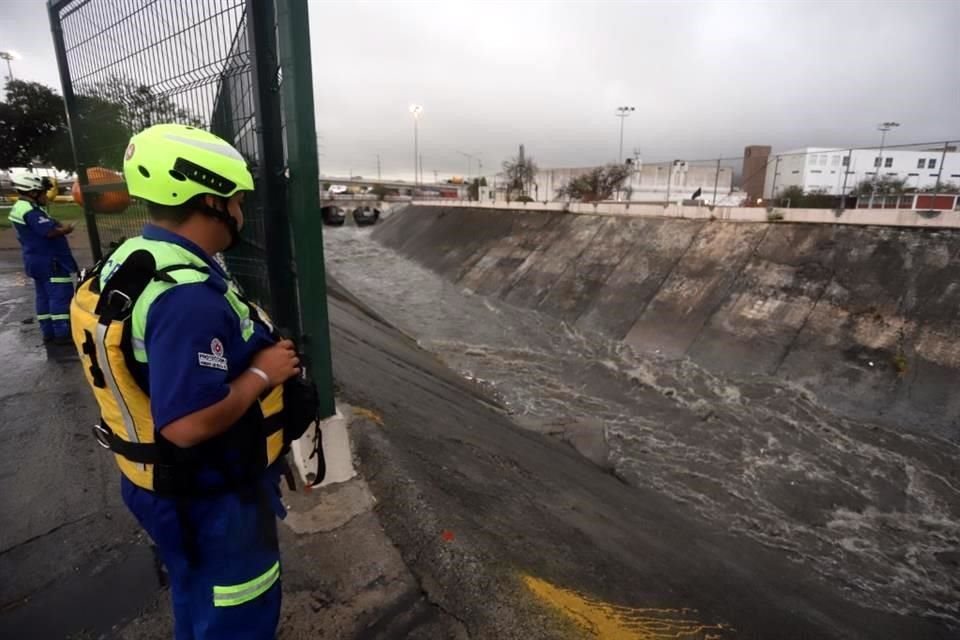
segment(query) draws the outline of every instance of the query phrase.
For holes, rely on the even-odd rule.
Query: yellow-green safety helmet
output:
[[[179,124],[160,124],[149,127],[131,138],[124,157],[123,172],[130,195],[159,205],[172,206],[180,205],[196,195],[209,194],[227,198],[240,191],[254,190],[253,178],[242,155],[230,144],[216,135],[196,127]]]

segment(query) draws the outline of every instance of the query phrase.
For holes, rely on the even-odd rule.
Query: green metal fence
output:
[[[244,203],[245,222],[240,245],[225,257],[226,264],[248,295],[268,310],[279,327],[304,343],[310,373],[321,389],[323,415],[333,415],[333,404],[316,149],[307,7],[303,0],[50,0],[48,8],[91,246],[97,258],[123,239],[139,234],[148,214],[143,204],[134,200],[121,212],[103,213],[116,192],[126,193],[121,176],[123,153],[131,134],[160,122],[180,122],[206,128],[232,142],[248,160],[257,189]]]

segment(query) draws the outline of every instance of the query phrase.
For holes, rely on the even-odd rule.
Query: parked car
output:
[[[354,209],[353,212],[353,217],[354,221],[357,226],[366,226],[375,224],[379,219],[381,212],[378,208],[367,206],[362,206]]]
[[[340,195],[348,193],[348,187],[345,185],[341,185],[333,184],[328,188],[327,193],[331,195]]]
[[[324,224],[332,226],[343,226],[346,218],[345,210],[343,208],[333,205],[332,205],[322,207],[321,214]]]

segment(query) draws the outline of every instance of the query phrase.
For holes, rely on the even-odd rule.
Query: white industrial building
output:
[[[629,179],[625,183],[618,199],[636,202],[678,202],[691,199],[696,192],[701,191],[698,199],[706,204],[713,204],[715,190],[717,205],[739,205],[745,196],[741,191],[733,191],[733,169],[725,166],[707,165],[693,165],[684,161],[676,161],[672,163],[643,165],[637,164]],[[557,192],[573,179],[593,170],[597,167],[539,169],[528,193],[536,201],[557,201],[562,199]],[[495,183],[498,198],[503,197],[504,174],[498,174]]]
[[[942,147],[923,150],[880,149],[846,149],[809,147],[769,156],[764,187],[764,198],[771,198],[788,187],[799,186],[806,192],[821,192],[832,195],[850,193],[861,181],[877,179],[876,171],[880,171],[880,178],[905,179],[907,189],[934,190],[939,175],[940,183],[952,183],[960,185],[960,153],[952,150],[944,152]]]

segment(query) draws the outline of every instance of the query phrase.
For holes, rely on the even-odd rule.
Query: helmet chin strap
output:
[[[25,193],[20,191],[20,195],[37,205],[39,205],[39,201],[42,195],[42,192],[38,190],[33,190]]]
[[[220,201],[223,206],[222,210],[216,208],[208,205],[204,202],[202,209],[204,213],[220,221],[225,224],[230,234],[231,239],[230,243],[223,251],[228,251],[236,247],[240,240],[240,232],[237,220],[227,212],[227,199],[220,197]]]

